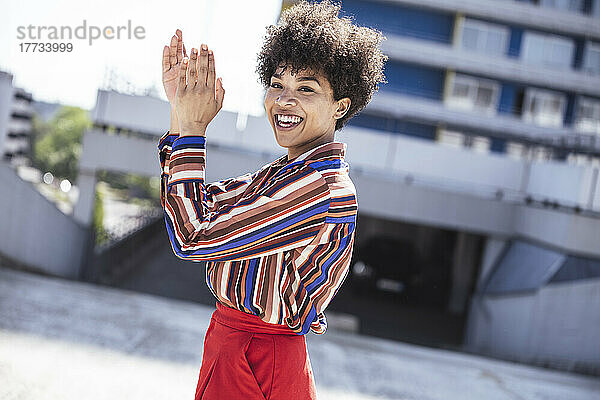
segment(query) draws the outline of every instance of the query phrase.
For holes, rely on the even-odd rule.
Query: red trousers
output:
[[[217,308],[213,313],[204,341],[203,357],[194,400],[316,400],[315,384],[304,335],[297,335],[287,326],[266,323],[256,316],[223,305],[217,301]]]

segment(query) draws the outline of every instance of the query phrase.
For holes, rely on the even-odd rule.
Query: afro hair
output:
[[[310,3],[303,0],[284,11],[277,25],[268,26],[263,46],[258,54],[258,64],[256,70],[259,76],[259,81],[265,88],[269,87],[271,78],[278,67],[291,67],[291,72],[296,73],[300,70],[309,69],[323,73],[332,87],[334,101],[347,97],[351,100],[350,108],[344,116],[336,121],[335,131],[341,129],[349,119],[366,106],[371,100],[374,92],[379,89],[379,83],[386,83],[383,68],[388,57],[381,52],[379,45],[385,38],[379,31],[366,27],[358,26],[352,23],[351,17],[337,17],[341,7],[326,0],[319,3]]]

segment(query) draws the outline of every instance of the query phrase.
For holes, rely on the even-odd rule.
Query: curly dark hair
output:
[[[291,67],[291,73],[296,73],[300,70],[309,69],[323,73],[332,86],[334,101],[346,97],[352,101],[349,110],[343,117],[337,120],[335,130],[341,129],[349,119],[366,106],[371,100],[373,93],[379,89],[379,83],[386,83],[383,67],[388,58],[379,48],[380,42],[385,39],[381,32],[371,28],[358,26],[352,23],[352,17],[338,17],[341,4],[331,4],[328,0],[313,4],[303,0],[297,4],[284,11],[277,25],[268,25],[263,46],[258,54],[258,64],[256,70],[259,76],[259,81],[265,88],[269,87],[271,78],[278,67]]]

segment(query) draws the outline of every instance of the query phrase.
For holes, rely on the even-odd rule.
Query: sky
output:
[[[181,29],[188,54],[191,48],[206,43],[214,52],[217,77],[221,75],[226,92],[223,109],[259,116],[263,114],[263,88],[259,85],[255,71],[257,53],[260,49],[266,26],[276,23],[281,7],[281,0],[201,0],[172,2],[153,0],[138,1],[106,0],[99,2],[85,2],[74,0],[0,0],[0,69],[13,74],[13,85],[32,93],[34,100],[57,102],[89,109],[94,108],[98,88],[105,87],[109,70],[118,76],[120,82],[128,81],[139,90],[155,86],[159,97],[166,101],[161,78],[161,59],[163,46],[168,44],[176,29]],[[37,26],[68,26],[74,30],[85,23],[88,39],[49,40],[45,30],[43,39],[37,38]],[[128,26],[129,20],[133,31],[138,26],[143,28],[143,39],[127,38],[127,30],[122,30],[120,40],[100,38],[89,43],[91,25],[102,29],[106,27]],[[21,43],[42,42],[52,43],[73,42],[73,52],[25,52]],[[35,38],[31,38],[26,32],[29,25],[35,26]],[[18,38],[18,26],[24,26],[25,38]]]

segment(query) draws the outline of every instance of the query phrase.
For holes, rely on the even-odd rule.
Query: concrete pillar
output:
[[[476,277],[475,276],[479,261],[479,250],[480,236],[464,232],[458,232],[453,259],[452,268],[452,279],[448,305],[448,311],[455,314],[462,314],[465,310],[469,297],[472,288],[475,284]]]
[[[476,294],[470,300],[465,332],[463,340],[463,349],[467,351],[478,352],[483,351],[486,344],[486,340],[492,334],[488,332],[491,326],[488,321],[489,315],[486,313],[482,298]],[[482,291],[497,261],[501,255],[509,239],[497,237],[488,236],[485,240],[481,262],[477,279],[477,292]]]
[[[92,226],[93,212],[95,201],[95,188],[97,180],[95,173],[95,171],[80,167],[77,183],[79,191],[78,199],[73,211],[73,215],[74,219],[85,226]]]
[[[5,150],[6,135],[8,134],[8,128],[14,96],[14,89],[12,83],[13,79],[13,75],[2,71],[0,71],[0,159],[2,161]]]
[[[493,268],[508,242],[508,240],[504,238],[500,238],[488,236],[485,241],[481,263],[477,280],[477,290],[479,291],[483,290],[483,286],[487,281]]]

